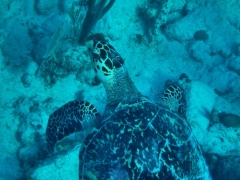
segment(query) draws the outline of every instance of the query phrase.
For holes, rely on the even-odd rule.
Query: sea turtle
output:
[[[94,105],[87,102],[77,100],[69,102],[50,115],[46,132],[46,138],[49,151],[53,152],[55,144],[66,136],[77,131],[84,131],[88,126],[88,122],[96,120],[98,122],[85,139],[79,154],[79,179],[94,180],[135,180],[139,179],[144,180],[159,179],[163,180],[180,179],[192,180],[203,179],[211,179],[209,172],[200,148],[188,124],[181,114],[177,112],[184,101],[180,100],[183,98],[182,89],[178,89],[178,85],[170,84],[162,97],[162,103],[155,102],[144,96],[139,92],[130,78],[126,69],[123,59],[114,48],[113,46],[105,42],[93,40],[87,42],[87,45],[97,78],[102,82],[105,88],[107,96],[107,104],[104,114],[101,116]],[[168,100],[176,103],[173,110],[163,104],[169,105]],[[182,95],[180,99],[179,93]]]

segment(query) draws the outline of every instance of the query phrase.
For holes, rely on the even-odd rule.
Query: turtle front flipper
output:
[[[50,115],[46,131],[46,135],[47,147],[49,154],[52,154],[54,151],[54,147],[57,142],[61,140],[65,137],[76,132],[79,132],[84,130],[89,122],[94,122],[100,115],[96,107],[88,102],[76,100],[75,101],[71,101],[67,103],[58,109]]]

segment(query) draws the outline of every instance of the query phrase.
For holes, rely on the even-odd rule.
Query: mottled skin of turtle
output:
[[[77,131],[84,131],[89,121],[96,120],[96,125],[85,139],[79,154],[79,179],[100,180],[135,180],[139,179],[143,180],[160,179],[164,180],[179,179],[193,180],[200,179],[211,179],[204,159],[200,148],[189,126],[181,113],[184,102],[181,88],[179,89],[172,84],[167,88],[162,97],[161,103],[157,103],[145,97],[138,91],[130,78],[126,69],[122,58],[111,45],[104,42],[96,41],[89,41],[87,44],[96,74],[97,78],[103,83],[106,91],[108,100],[105,112],[101,117],[94,105],[87,102],[79,101],[72,101],[66,104],[57,110],[50,116],[46,133],[48,148],[51,153],[54,151],[54,145],[66,136]]]

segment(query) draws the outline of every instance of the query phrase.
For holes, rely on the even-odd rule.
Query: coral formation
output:
[[[70,60],[76,58],[80,58],[80,56],[75,58],[75,54],[67,55],[67,53],[65,57],[65,51],[70,51],[73,49],[72,53],[77,52],[81,54],[75,47],[78,42],[82,46],[90,32],[100,18],[101,18],[105,15],[112,6],[116,0],[111,0],[106,4],[106,0],[102,0],[98,3],[94,0],[89,0],[87,5],[89,6],[84,19],[84,12],[83,7],[85,4],[76,8],[73,3],[68,12],[68,14],[71,20],[71,23],[66,22],[59,26],[53,35],[49,44],[41,61],[42,61],[36,75],[42,76],[45,80],[46,84],[54,85],[59,77],[64,77],[72,73],[77,73],[78,70],[82,70],[84,64],[84,68],[88,68],[86,61],[81,61],[80,59]]]
[[[228,128],[231,127],[236,128],[240,128],[240,116],[239,116],[235,114],[221,112],[221,113],[218,114],[219,122],[223,124],[224,126]]]
[[[209,37],[206,31],[204,30],[199,30],[195,32],[194,35],[194,39],[198,41],[206,41],[208,38]]]
[[[106,14],[113,5],[115,2],[115,0],[110,0],[107,5],[106,2],[108,1],[104,0],[100,0],[100,2],[96,3],[96,0],[89,0],[88,3],[88,9],[84,20],[82,24],[81,33],[80,32],[79,42],[80,44],[84,44],[86,39],[90,32],[97,22],[100,19]]]

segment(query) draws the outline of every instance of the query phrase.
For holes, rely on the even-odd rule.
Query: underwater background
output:
[[[100,112],[104,111],[107,100],[103,85],[96,82],[88,53],[84,43],[88,36],[105,40],[112,44],[124,59],[130,76],[140,92],[151,99],[158,101],[164,89],[164,85],[167,80],[176,81],[183,72],[192,80],[186,90],[187,106],[187,119],[201,147],[213,180],[240,180],[240,29],[240,1],[236,0],[221,1],[217,0],[112,0],[106,1],[106,7],[97,6],[103,0],[98,0],[91,11],[93,18],[86,18],[93,0],[2,0],[0,7],[0,124],[0,152],[0,180],[16,180],[78,179],[78,156],[82,141],[81,137],[77,135],[62,141],[58,146],[56,155],[49,157],[46,152],[46,146],[45,133],[49,115],[61,106],[69,101],[77,99],[89,101],[95,105]]]

